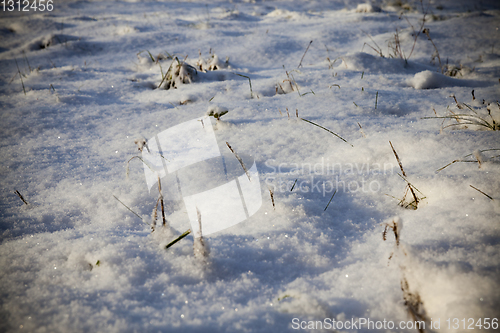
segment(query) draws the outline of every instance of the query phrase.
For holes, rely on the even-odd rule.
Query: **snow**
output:
[[[499,318],[500,299],[499,194],[500,54],[498,50],[500,7],[496,1],[422,1],[373,1],[300,1],[296,0],[215,2],[167,1],[65,1],[54,3],[54,12],[4,13],[0,19],[1,182],[0,207],[0,332],[295,332],[294,322],[333,320],[412,321],[409,310],[440,326],[439,332],[460,332],[466,329],[448,327],[447,320]],[[424,15],[432,42],[422,33],[414,40]],[[165,246],[190,228],[193,232],[165,250]],[[396,30],[405,59],[398,56],[395,39]],[[393,145],[407,176],[403,174],[389,142]],[[416,329],[383,329],[386,332],[412,332]],[[168,226],[162,226],[161,198]],[[415,207],[409,183],[420,201]],[[156,180],[161,176],[161,195]],[[24,205],[15,190],[29,203]],[[439,68],[436,47],[443,67]],[[365,326],[356,331],[372,331]]]
[[[409,85],[417,89],[432,89],[439,88],[460,86],[465,87],[476,87],[481,86],[481,83],[476,82],[468,80],[464,80],[456,79],[449,77],[439,73],[433,72],[428,70],[421,72],[417,73],[413,78],[409,80]]]

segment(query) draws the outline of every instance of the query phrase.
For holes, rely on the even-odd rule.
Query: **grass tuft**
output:
[[[181,61],[175,56],[165,74],[164,76],[162,70],[162,79],[158,87],[159,88],[163,86],[166,90],[179,88],[181,85],[185,84],[192,83],[194,75],[197,75],[197,71],[196,68],[186,63],[185,60]]]
[[[398,174],[407,184],[405,188],[405,192],[403,198],[399,200],[399,205],[405,208],[410,208],[416,210],[418,207],[418,203],[426,197],[419,198],[416,194],[416,192],[422,193],[412,184],[407,180],[407,177],[400,159],[394,147],[393,146],[391,141],[389,141],[390,145],[398,163],[401,171],[402,175],[398,173]],[[409,191],[413,199],[408,202],[406,197]]]
[[[463,110],[462,113],[456,113],[447,108],[449,114],[444,116],[426,117],[420,119],[443,119],[443,125],[445,120],[454,120],[454,122],[441,128],[444,129],[451,127],[459,127],[463,129],[469,128],[469,125],[475,126],[481,129],[491,130],[495,131],[500,129],[500,123],[495,120],[491,113],[492,103],[487,104],[486,109],[487,115],[481,115],[479,112],[485,113],[482,108],[476,111],[473,107],[465,103],[459,103],[457,99],[454,95],[450,96],[454,98],[457,107],[459,110]],[[469,113],[465,113],[468,109]],[[499,107],[500,110],[500,104]]]

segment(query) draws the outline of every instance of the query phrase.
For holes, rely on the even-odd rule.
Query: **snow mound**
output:
[[[365,3],[367,4],[358,4],[357,8],[355,10],[356,13],[367,13],[380,12],[381,10],[380,8],[371,4]]]
[[[415,74],[414,77],[408,80],[408,84],[416,89],[431,89],[447,87],[451,87],[460,86],[464,87],[471,86],[477,86],[478,82],[470,82],[449,77],[432,71],[427,70]]]
[[[300,13],[296,12],[289,11],[284,9],[277,9],[267,14],[267,17],[280,18],[282,18],[290,20],[298,20],[304,18],[304,15]]]

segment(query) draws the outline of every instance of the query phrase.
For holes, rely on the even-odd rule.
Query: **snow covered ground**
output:
[[[94,1],[56,1],[52,12],[2,12],[0,19],[0,153],[0,332],[283,332],[317,328],[349,332],[372,332],[368,319],[384,332],[415,332],[413,319],[426,321],[426,332],[494,331],[500,317],[500,131],[500,6],[497,1],[373,1],[250,1],[246,2]],[[152,211],[159,196],[155,186],[149,193],[142,162],[133,158],[126,178],[127,160],[141,154],[134,140],[149,139],[170,128],[204,116],[208,110],[229,110],[218,120],[205,118],[204,127],[211,123],[220,152],[244,175],[226,143],[245,160],[256,161],[263,203],[256,213],[237,225],[203,237],[210,252],[207,258],[193,255],[193,233],[166,250],[165,245],[191,227],[185,205],[166,180],[163,186],[166,218],[172,228],[162,227],[160,210],[155,231],[151,233]],[[201,188],[212,180],[209,170],[200,166],[191,169],[190,183]],[[214,215],[230,199],[220,197]],[[176,80],[170,68],[187,75]],[[115,197],[141,217],[126,209]],[[403,177],[395,151],[404,169]],[[15,194],[17,189],[28,205]]]

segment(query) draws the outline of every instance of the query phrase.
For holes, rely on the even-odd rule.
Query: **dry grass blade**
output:
[[[126,170],[126,174],[128,178],[129,172],[129,165],[132,160],[136,158],[138,159],[145,165],[153,172],[155,171],[149,165],[149,164],[144,161],[140,156],[134,156],[127,161]]]
[[[249,172],[244,164],[242,160],[229,144],[227,141],[226,144],[230,150],[234,155],[241,165],[247,176],[249,180],[250,182],[251,180],[251,178]]]
[[[158,177],[158,185],[159,195],[159,199],[161,206],[162,219],[163,225],[164,227],[166,224],[166,220],[164,210],[164,205],[163,196],[161,190],[161,181],[159,175]]]
[[[290,192],[292,192],[298,180],[297,178],[294,182],[293,186],[291,187]]]
[[[114,195],[112,196],[126,208],[136,216],[144,222],[148,224],[149,225],[148,223],[144,221],[142,217],[140,216],[130,208]]]
[[[22,52],[25,60],[28,66],[30,73],[32,72],[32,69],[30,65],[27,57],[24,50]]]
[[[22,77],[22,75],[19,68],[18,63],[16,58],[15,61],[18,71],[19,76],[21,80],[23,91],[26,96],[26,92]]]
[[[404,177],[403,179],[407,182],[407,189],[408,187],[414,199],[415,206],[415,210],[417,208],[419,201],[419,200],[414,191],[414,186],[408,182],[407,177],[402,164],[396,151],[394,147],[393,146],[391,141],[389,141],[391,147],[396,158],[400,168]],[[412,206],[412,201],[410,204],[405,207],[406,208],[408,208],[411,204]],[[406,192],[405,195],[402,200],[406,197]]]
[[[139,156],[134,156],[128,160],[126,166],[126,175],[128,179],[129,171],[129,165],[132,160],[136,158],[138,159],[145,165],[154,173],[156,172],[145,160]],[[158,153],[160,157],[166,160],[166,161],[170,161],[168,159],[163,156],[163,155]],[[148,150],[149,152],[149,148],[147,148]]]
[[[358,121],[357,123],[360,129],[360,131],[363,137],[366,138],[366,134],[365,134],[361,125]]]
[[[162,85],[166,79],[167,78],[167,74],[163,75],[162,73],[162,79],[160,83],[157,87],[159,89]],[[169,73],[175,60],[172,60],[172,61],[169,67],[168,68],[166,73]]]
[[[402,175],[398,173],[399,176],[412,188],[417,191],[421,194],[424,195],[422,192],[411,183],[409,182],[407,178],[402,176]],[[420,198],[419,200],[421,200]]]
[[[477,157],[475,160],[465,160],[465,157],[466,158],[471,157],[475,154],[473,153],[471,154],[469,154],[463,157],[464,159],[458,159],[455,160],[451,162],[437,170],[436,171],[437,174],[439,172],[451,165],[458,162],[473,163],[478,163]],[[500,149],[487,149],[483,150],[479,150],[478,152],[483,153],[483,152],[492,151],[499,151]],[[496,155],[489,158],[488,160],[491,160],[495,158],[500,157],[500,155]]]
[[[335,195],[337,191],[337,188],[332,195],[329,201],[324,210],[325,211],[326,211],[329,205],[333,199],[333,198]]]
[[[253,98],[254,94],[253,93],[251,81],[250,77],[248,77],[248,76],[237,73],[232,73],[234,74],[241,77],[247,78],[249,82],[250,90],[251,94],[251,98]]]
[[[430,32],[429,28],[426,28],[421,31],[427,36],[428,39],[432,44],[435,50],[435,52],[431,61],[434,61],[435,57],[437,57],[439,64],[439,65],[440,68],[442,75],[444,71],[444,67],[442,65],[438,49],[437,48],[437,47],[430,36]]]
[[[384,56],[381,50],[382,49],[376,49],[372,46],[369,44],[365,42],[362,49],[362,52],[365,45],[366,45],[372,49],[380,55],[380,57],[384,58]]]
[[[424,117],[420,119],[453,119],[457,121],[457,124],[451,124],[444,127],[442,129],[449,127],[456,126],[469,125],[473,125],[482,126],[487,128],[491,130],[500,130],[500,128],[494,123],[490,123],[484,119],[480,117],[475,115],[465,114],[455,114],[447,116]]]
[[[18,197],[22,200],[25,205],[28,205],[28,203],[20,193],[18,190],[15,190],[14,193],[17,194]]]
[[[191,231],[189,228],[187,231],[186,231],[178,237],[165,246],[165,249],[167,249],[174,245],[174,244],[178,242],[188,235]]]
[[[300,68],[302,66],[302,62],[310,46],[313,42],[313,40],[311,40],[306,49],[303,55],[297,68]]]
[[[420,0],[421,8],[423,13],[422,22],[418,32],[414,29],[413,25],[412,25],[409,20],[405,15],[404,17],[412,29],[413,31],[412,35],[414,36],[414,42],[410,53],[408,57],[409,58],[405,58],[406,62],[410,58],[415,48],[417,40],[419,36],[423,31],[425,25],[427,13],[428,13],[429,5],[424,11],[424,7],[423,0]]]
[[[394,154],[396,158],[400,168],[404,177],[406,177],[406,174],[403,167],[398,155],[393,146],[391,141],[389,141],[391,147]]]
[[[332,134],[343,141],[347,143],[353,147],[355,147],[343,138],[337,134],[326,128],[318,124],[303,118],[298,118],[304,121],[320,128]]]
[[[471,185],[469,186],[471,187],[487,197],[491,200],[494,200],[492,197],[482,191],[475,187]]]
[[[437,170],[436,169],[436,173],[440,172],[441,171],[447,167],[455,163],[460,162],[471,162],[476,163],[476,161],[459,160],[455,160],[451,162]]]
[[[138,57],[141,53],[146,52],[147,52],[152,62],[155,63],[156,61],[154,57],[152,55],[149,50],[144,50],[137,53],[137,55]]]
[[[384,58],[384,56],[382,52],[382,50],[378,45],[368,33],[362,30],[361,30],[374,44],[377,48],[377,49],[369,44],[365,42],[363,45],[362,50],[362,52],[365,45],[366,45],[371,48],[383,58]]]
[[[274,194],[272,190],[272,189],[269,188],[268,190],[269,190],[270,195],[273,207],[274,210],[275,208]]]
[[[208,264],[209,250],[204,241],[202,231],[202,223],[201,214],[197,206],[196,208],[197,214],[197,218],[199,229],[197,235],[195,235],[193,245],[193,253],[196,258],[201,259],[203,264]]]

